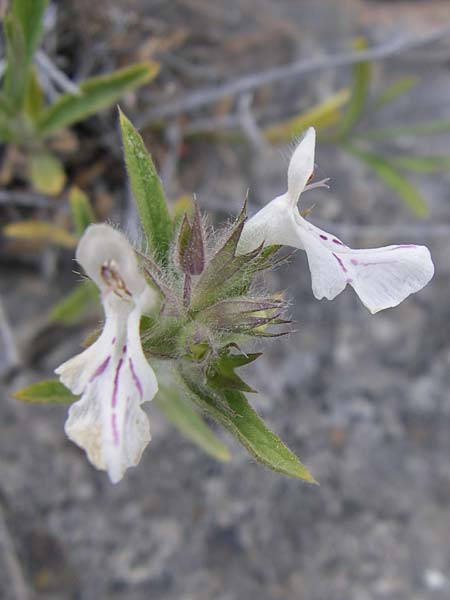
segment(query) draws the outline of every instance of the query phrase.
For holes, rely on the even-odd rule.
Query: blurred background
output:
[[[41,51],[72,83],[150,58],[161,65],[156,79],[126,94],[119,104],[139,127],[160,171],[167,194],[174,204],[194,195],[215,225],[237,213],[248,190],[250,214],[284,190],[290,143],[311,122],[319,128],[316,179],[331,177],[330,190],[313,190],[303,197],[303,209],[315,205],[309,219],[356,248],[413,242],[431,247],[437,275],[425,289],[396,308],[371,317],[350,288],[332,302],[314,300],[306,258],[302,252],[265,282],[271,287],[286,289],[292,300],[291,315],[298,322],[296,334],[267,344],[264,357],[246,370],[248,382],[261,391],[250,399],[256,409],[308,466],[321,486],[311,486],[279,476],[256,464],[229,436],[217,431],[233,452],[231,463],[217,463],[175,431],[151,405],[147,406],[153,438],[138,468],[129,470],[121,483],[114,487],[63,434],[67,407],[22,405],[10,396],[14,390],[51,375],[54,367],[73,354],[100,317],[94,308],[75,321],[52,318],[52,307],[77,285],[72,248],[62,248],[52,236],[10,236],[10,225],[40,219],[71,232],[67,185],[76,185],[90,197],[97,219],[120,223],[129,235],[137,236],[137,221],[124,170],[115,109],[105,110],[70,129],[56,150],[68,182],[54,195],[35,190],[21,171],[21,158],[9,143],[2,146],[0,172],[0,378],[0,598],[7,600],[46,599],[285,600],[448,600],[450,596],[450,261],[450,6],[447,0],[228,0],[110,0],[66,2],[50,2]],[[356,52],[374,48],[372,60],[352,66]],[[297,64],[284,72],[279,66]],[[51,97],[50,82],[43,91]]]

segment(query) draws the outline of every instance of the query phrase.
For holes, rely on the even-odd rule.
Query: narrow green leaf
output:
[[[375,130],[364,131],[355,133],[353,137],[362,139],[375,140],[394,139],[407,136],[412,137],[423,135],[437,135],[450,132],[450,120],[445,119],[431,121],[396,127],[392,127]]]
[[[355,64],[353,68],[353,82],[351,96],[347,109],[339,129],[339,137],[347,137],[359,121],[365,107],[367,101],[371,79],[371,66],[370,62],[364,61]],[[362,51],[367,49],[368,46],[366,38],[357,38],[353,43],[355,51]]]
[[[309,126],[313,126],[319,131],[336,124],[341,117],[341,108],[348,102],[350,95],[348,90],[345,89],[340,91],[313,107],[309,110],[280,123],[270,126],[263,131],[264,137],[270,142],[275,144],[284,142],[293,138],[304,132]]]
[[[64,94],[51,106],[43,113],[37,124],[38,133],[44,137],[64,128],[68,127],[118,102],[125,93],[142,85],[153,79],[159,71],[159,65],[153,61],[139,64],[116,71],[112,74],[90,78],[80,85],[80,94]]]
[[[393,158],[393,164],[398,168],[420,173],[433,173],[450,170],[450,156],[439,155],[431,156],[415,156],[401,156]]]
[[[224,462],[229,461],[231,457],[228,449],[216,436],[203,419],[193,407],[190,401],[183,398],[180,393],[182,391],[172,387],[160,386],[160,391],[155,399],[156,404],[170,422],[183,434],[191,441],[195,443],[207,453],[216,459]]]
[[[211,390],[201,383],[202,379],[201,373],[183,365],[180,369],[180,375],[190,393],[190,397],[208,414],[220,423],[242,443],[255,459],[271,469],[286,475],[314,483],[314,479],[308,470],[274,433],[268,430],[266,426],[249,404],[246,398],[240,391],[232,390],[225,390],[221,393]]]
[[[29,64],[40,41],[43,29],[43,18],[49,0],[12,0],[11,13],[16,18],[22,29],[24,37],[26,50],[25,55],[26,60]]]
[[[64,168],[61,162],[55,155],[45,152],[37,152],[29,157],[29,178],[35,190],[43,194],[52,195],[58,195],[62,190],[66,181],[66,177]]]
[[[428,208],[425,201],[421,195],[409,181],[386,160],[381,156],[368,152],[362,150],[349,144],[346,144],[342,147],[348,152],[359,159],[374,171],[386,185],[393,189],[396,193],[417,216],[425,216],[428,212]]]
[[[76,232],[80,237],[88,226],[96,220],[88,197],[82,190],[75,186],[73,186],[69,192],[69,199],[73,221],[75,226]]]
[[[407,93],[418,84],[419,78],[415,76],[406,76],[396,81],[384,90],[373,103],[373,109],[377,110],[394,101]]]
[[[99,296],[98,290],[94,283],[90,281],[84,281],[77,286],[51,309],[49,317],[51,321],[60,323],[66,325],[77,323],[81,320],[93,305],[98,304]]]
[[[28,81],[27,90],[25,100],[25,110],[30,119],[34,122],[38,119],[43,109],[43,104],[44,100],[43,96],[43,92],[36,75],[35,69],[30,69],[30,75]]]
[[[19,113],[23,106],[27,85],[29,66],[26,59],[26,48],[23,29],[17,19],[13,15],[9,14],[4,18],[3,28],[6,45],[6,66],[4,78],[3,93],[7,101],[12,108],[15,114]]]
[[[167,263],[169,250],[173,232],[172,224],[163,188],[150,155],[148,153],[142,138],[124,114],[120,111],[120,120],[126,165],[132,190],[136,201],[142,225],[150,250],[154,252],[156,258],[162,262]]]
[[[36,220],[30,220],[26,221],[20,221],[6,225],[1,231],[7,237],[21,239],[27,241],[48,244],[52,244],[66,248],[73,249],[77,244],[78,239],[74,235],[63,228],[51,222]]]
[[[64,385],[57,380],[53,379],[39,382],[31,385],[14,393],[14,397],[19,400],[24,402],[42,404],[69,404],[74,402],[79,398],[73,395]]]

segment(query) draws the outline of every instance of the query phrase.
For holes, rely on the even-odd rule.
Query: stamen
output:
[[[304,191],[308,191],[314,189],[320,188],[324,188],[329,189],[329,186],[327,182],[331,179],[330,178],[326,178],[324,179],[314,183],[308,184],[305,186]]]
[[[110,287],[115,294],[120,297],[123,298],[124,295],[131,297],[132,295],[130,291],[127,288],[124,281],[120,275],[116,264],[114,260],[110,260],[102,264],[101,268],[101,276],[108,287]]]

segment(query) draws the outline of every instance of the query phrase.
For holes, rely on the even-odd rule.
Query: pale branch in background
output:
[[[251,91],[259,87],[286,79],[328,69],[369,61],[379,61],[409,50],[439,41],[450,34],[450,25],[445,26],[421,36],[409,37],[389,41],[364,51],[352,52],[346,52],[333,56],[325,56],[314,59],[304,59],[282,66],[273,68],[257,73],[251,74],[215,87],[208,88],[182,96],[180,100],[164,103],[144,113],[137,121],[137,127],[141,128],[154,121],[182,114],[216,102],[222,98],[236,95]]]

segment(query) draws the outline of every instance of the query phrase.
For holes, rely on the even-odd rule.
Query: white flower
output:
[[[61,381],[75,394],[81,394],[81,399],[71,406],[65,428],[67,436],[85,451],[89,460],[96,467],[107,471],[112,482],[116,483],[122,478],[126,469],[137,464],[144,449],[150,440],[149,424],[146,414],[140,409],[140,404],[153,398],[158,388],[155,375],[142,350],[139,328],[141,314],[151,306],[154,295],[139,270],[134,250],[123,235],[108,225],[90,225],[80,240],[76,254],[77,260],[101,291],[105,317],[104,328],[99,338],[83,352],[64,363],[55,370]]]
[[[304,138],[293,153],[288,170],[288,189],[286,193],[275,198],[245,224],[238,248],[239,253],[249,252],[263,243],[267,245],[287,245],[306,251],[311,273],[313,293],[317,299],[326,298],[330,300],[336,297],[348,284],[352,286],[365,306],[373,313],[399,304],[409,295],[422,289],[432,278],[435,269],[429,251],[425,246],[409,245],[395,245],[373,249],[352,249],[345,245],[341,240],[311,224],[300,215],[297,205],[301,192],[321,184],[307,185],[314,171],[315,133],[314,128],[309,128]]]

